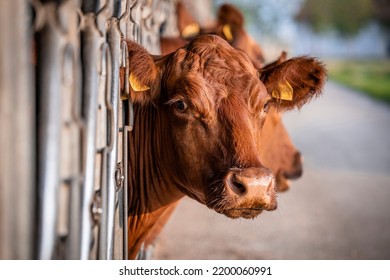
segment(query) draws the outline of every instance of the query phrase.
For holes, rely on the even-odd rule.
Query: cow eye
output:
[[[184,110],[187,108],[187,104],[183,101],[181,100],[179,100],[175,102],[174,105],[176,109],[180,112],[186,111]]]

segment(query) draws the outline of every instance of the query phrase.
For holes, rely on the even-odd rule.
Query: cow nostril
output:
[[[244,195],[247,191],[247,187],[243,183],[238,180],[236,176],[232,176],[231,180],[229,185],[232,190],[237,194],[240,195]]]
[[[226,186],[228,190],[234,196],[242,198],[255,199],[260,199],[269,196],[268,192],[273,195],[272,187],[274,187],[273,180],[274,180],[269,170],[262,168],[246,168],[248,169],[232,170],[230,171],[226,179]]]
[[[241,194],[245,194],[246,190],[246,187],[242,184],[238,182],[236,182],[235,181],[234,186],[237,190],[237,193]]]

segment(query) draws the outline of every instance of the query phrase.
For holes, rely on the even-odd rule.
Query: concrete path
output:
[[[231,220],[208,209],[193,200],[185,199],[181,204],[159,238],[155,253],[155,259],[390,259],[390,106],[374,101],[367,97],[328,81],[324,95],[305,107],[299,112],[285,113],[284,120],[294,141],[305,157],[303,177],[293,183],[292,188],[278,197],[279,206],[277,211],[264,213],[254,220]]]

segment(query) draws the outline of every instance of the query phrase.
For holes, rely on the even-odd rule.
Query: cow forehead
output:
[[[190,98],[196,98],[203,97],[212,100],[217,103],[221,99],[233,94],[247,99],[249,95],[255,94],[260,98],[266,98],[267,95],[265,87],[258,77],[258,73],[249,59],[244,53],[230,46],[225,40],[213,35],[205,35],[193,41],[185,48],[178,50],[173,56],[169,70],[168,80],[167,85],[173,90],[172,92],[182,91],[182,94],[188,94]]]
[[[186,59],[181,62],[185,64],[188,63],[198,71],[215,72],[222,70],[220,74],[231,75],[238,73],[249,73],[253,75],[257,75],[257,72],[247,55],[243,52],[233,47],[223,39],[221,37],[214,35],[201,35],[189,43],[184,50],[187,52]],[[192,65],[194,59],[198,64]]]
[[[187,101],[203,114],[208,114],[213,111],[217,111],[221,104],[224,104],[223,100],[235,100],[233,104],[236,106],[245,106],[253,112],[261,110],[263,104],[268,98],[267,90],[264,85],[257,76],[249,75],[238,75],[217,79],[204,73],[196,72],[197,73],[186,72],[176,79],[168,89],[168,93],[165,102],[176,99],[183,99]],[[236,108],[238,111],[240,108]]]

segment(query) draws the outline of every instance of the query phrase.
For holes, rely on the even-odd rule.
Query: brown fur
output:
[[[242,13],[238,8],[231,4],[224,4],[219,7],[219,8],[217,12],[217,21],[219,25],[230,24],[239,27],[243,28],[244,26],[244,21],[245,23],[244,17]]]
[[[276,108],[271,107],[267,115],[263,128],[262,127],[260,154],[264,166],[271,169],[276,178],[278,191],[281,192],[286,191],[289,187],[289,182],[285,179],[296,179],[300,177],[302,173],[302,159],[300,153],[294,145],[282,121],[280,112],[278,112]]]
[[[184,46],[188,43],[188,41],[182,38],[178,37],[161,37],[160,39],[161,53],[164,55],[175,52],[178,49]]]
[[[297,57],[286,61],[273,67],[270,67],[259,71],[260,74],[260,78],[267,87],[268,92],[272,92],[278,84],[284,81],[288,81],[292,87],[294,92],[292,101],[283,101],[276,99],[272,100],[286,109],[292,109],[295,107],[300,108],[314,97],[320,96],[327,76],[325,68],[323,64],[315,58],[307,57]]]
[[[185,47],[172,54],[153,60],[148,55],[144,49],[130,43],[132,73],[137,73],[139,80],[146,83],[151,89],[133,95],[135,118],[134,129],[129,138],[129,256],[134,258],[141,245],[160,218],[185,194],[210,208],[231,218],[253,218],[265,210],[274,210],[276,206],[275,183],[270,171],[262,165],[260,136],[266,116],[265,104],[272,99],[267,91],[269,85],[267,80],[263,83],[259,78],[257,71],[244,53],[231,47],[227,42],[215,35],[203,35],[196,38]],[[245,192],[240,191],[247,180],[254,183],[253,188],[245,187]],[[270,68],[268,73],[270,77],[277,78]],[[143,71],[134,71],[139,66]]]
[[[258,43],[246,32],[244,24],[245,22],[244,17],[242,13],[236,6],[229,4],[224,4],[220,6],[217,12],[217,23],[213,28],[206,30],[210,33],[214,33],[226,39],[225,35],[222,31],[223,25],[229,25],[234,39],[230,42],[232,46],[245,52],[249,57],[252,62],[257,69],[261,68],[265,60],[264,54],[262,49]],[[205,34],[206,32],[202,33]]]

